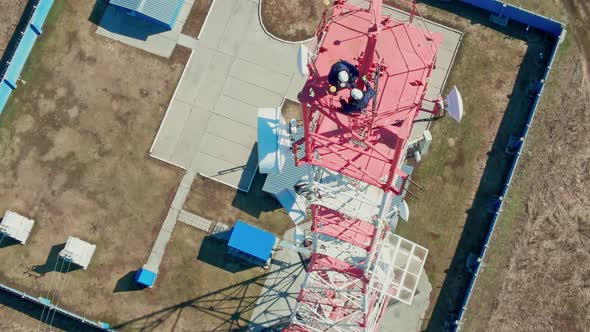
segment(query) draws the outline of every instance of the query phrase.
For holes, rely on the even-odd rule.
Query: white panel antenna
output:
[[[287,127],[281,113],[281,107],[275,108],[258,108],[258,120],[257,124],[258,136],[258,149],[259,171],[262,173],[281,173],[286,157],[289,152],[290,140]]]
[[[300,227],[296,226],[295,225],[295,229],[293,235],[294,236],[293,240],[296,245],[302,245],[305,239],[305,235],[304,232]]]
[[[451,117],[457,121],[457,122],[461,122],[462,117],[464,112],[462,99],[461,95],[456,86],[455,85],[445,99],[445,108]]]
[[[409,218],[409,208],[406,201],[404,200],[402,200],[402,202],[399,208],[399,214],[400,218],[401,218],[407,222]]]
[[[298,68],[300,73],[303,77],[307,77],[309,74],[308,64],[309,58],[309,51],[307,47],[302,43],[301,42],[298,52]]]

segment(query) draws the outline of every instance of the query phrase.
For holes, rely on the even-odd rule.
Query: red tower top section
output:
[[[406,180],[407,176],[400,168],[411,132],[413,122],[419,113],[426,90],[429,76],[434,66],[438,46],[442,41],[442,35],[423,30],[412,24],[413,13],[407,22],[399,22],[381,14],[381,0],[375,0],[369,10],[359,8],[342,1],[335,1],[332,17],[326,17],[317,34],[318,42],[317,53],[309,62],[310,75],[299,97],[302,104],[305,138],[294,145],[297,164],[308,163],[330,169],[350,177],[398,194],[404,184],[396,179]],[[333,94],[329,93],[328,74],[332,65],[342,59],[356,65],[361,77],[366,74],[377,95],[362,114],[348,115],[340,112],[340,98],[348,99],[350,90],[346,89]],[[356,86],[364,89],[364,84],[360,78]],[[304,152],[300,147],[305,143]]]

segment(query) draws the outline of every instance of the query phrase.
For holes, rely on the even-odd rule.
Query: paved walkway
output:
[[[178,220],[186,224],[209,233],[211,226],[213,222],[209,220],[195,214],[189,212],[185,210],[181,210],[179,215]]]
[[[196,175],[196,173],[188,170],[182,179],[161,229],[155,242],[147,262],[144,267],[156,273],[159,271],[159,267],[165,252],[165,250],[170,239],[178,218],[189,192]]]

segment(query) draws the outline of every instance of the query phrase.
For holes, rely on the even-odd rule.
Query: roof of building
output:
[[[273,234],[250,225],[238,220],[233,228],[228,245],[230,247],[252,256],[258,259],[265,261],[270,258],[276,239]]]
[[[140,268],[137,272],[135,276],[135,281],[140,284],[148,287],[152,287],[155,281],[156,277],[156,273],[144,268]]]
[[[69,236],[64,249],[60,252],[59,256],[65,259],[71,260],[75,264],[80,266],[85,269],[87,268],[91,260],[93,255],[96,248],[96,245],[91,244],[73,236]]]
[[[34,224],[34,221],[26,218],[14,212],[7,210],[4,217],[0,223],[0,232],[11,238],[18,241],[22,244],[24,244],[28,238]],[[2,237],[0,235],[0,240]]]
[[[261,173],[277,173],[281,171],[285,162],[285,158],[290,155],[289,151],[290,143],[289,136],[285,122],[281,113],[281,107],[275,108],[259,108],[257,125],[258,133],[258,149],[259,169]]]
[[[184,0],[110,0],[110,4],[137,12],[147,16],[165,24],[171,28],[175,22]]]

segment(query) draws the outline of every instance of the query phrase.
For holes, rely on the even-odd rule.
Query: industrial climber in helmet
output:
[[[357,88],[353,88],[350,93],[351,94],[347,102],[344,98],[339,99],[342,106],[342,113],[348,114],[360,112],[364,110],[368,105],[371,99],[375,96],[375,92],[369,83],[365,76],[362,77],[366,87],[366,90],[364,92]]]
[[[344,60],[341,60],[332,65],[328,76],[328,80],[330,84],[330,89],[332,93],[336,92],[338,90],[346,88],[353,88],[357,79],[358,79],[359,73],[356,67],[350,63]]]

